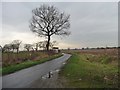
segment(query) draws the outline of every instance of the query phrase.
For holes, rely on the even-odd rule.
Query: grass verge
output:
[[[83,54],[78,54],[74,53],[76,54],[72,54],[71,58],[69,59],[67,64],[63,67],[60,73],[60,77],[64,77],[62,78],[66,79],[66,84],[65,82],[66,87],[81,88],[114,88],[118,87],[118,68],[117,66],[113,66],[109,64],[105,64],[94,62],[90,62],[86,60],[86,56]]]
[[[62,54],[58,54],[56,55],[51,56],[48,58],[44,58],[40,60],[32,61],[26,61],[22,63],[16,65],[12,65],[10,66],[4,67],[1,69],[0,70],[2,70],[2,75],[4,75],[12,73],[20,70],[23,69],[36,65],[43,63],[47,61],[49,61],[59,57],[63,55]]]

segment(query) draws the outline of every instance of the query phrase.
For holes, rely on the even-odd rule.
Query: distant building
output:
[[[57,47],[53,47],[52,49],[55,53],[59,53],[59,48]]]

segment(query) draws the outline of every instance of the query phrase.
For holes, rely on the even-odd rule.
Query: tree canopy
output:
[[[41,5],[41,6],[33,10],[32,11],[33,16],[32,17],[30,24],[30,30],[35,33],[37,33],[37,35],[42,37],[44,37],[42,36],[47,37],[47,43],[46,47],[48,51],[49,49],[51,36],[54,35],[69,35],[70,33],[71,32],[67,30],[70,28],[70,15],[68,15],[63,12],[61,13],[56,7],[47,5]]]

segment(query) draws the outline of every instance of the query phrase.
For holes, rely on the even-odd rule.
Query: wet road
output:
[[[7,75],[2,77],[3,83],[3,88],[27,88],[32,87],[28,85],[30,85],[37,80],[38,80],[43,76],[50,72],[51,70],[54,71],[59,69],[63,66],[65,61],[69,59],[68,58],[72,55],[68,54],[64,54],[63,56],[58,58],[51,61],[46,62],[42,64],[38,65],[25,69],[19,71],[15,73]]]

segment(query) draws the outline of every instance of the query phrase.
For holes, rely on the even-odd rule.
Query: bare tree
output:
[[[47,49],[46,44],[47,46],[47,41],[43,41],[41,45],[41,49],[42,47],[44,51],[45,50]]]
[[[58,45],[58,42],[56,41],[52,41],[54,42],[50,42],[50,47],[52,48],[56,45]]]
[[[43,48],[44,50],[48,49],[46,47],[47,43],[46,39],[45,41],[42,41],[37,43],[39,48]],[[51,48],[52,50],[53,46],[54,46],[58,44],[58,42],[56,41],[52,41],[54,42],[49,42],[50,44],[49,43],[49,48]]]
[[[23,42],[19,40],[15,40],[12,42],[12,46],[13,50],[16,49],[18,54],[19,51],[20,45],[20,44]]]
[[[41,41],[34,44],[34,46],[36,51],[38,51],[39,48],[43,48],[44,41]]]
[[[39,43],[38,41],[38,46],[39,48],[43,48],[43,45],[44,41],[40,41]]]
[[[36,51],[38,51],[40,43],[41,42],[38,42],[33,44],[35,48]]]
[[[25,44],[24,47],[26,49],[28,50],[26,51],[30,51],[30,49],[33,49],[33,45],[31,44]]]
[[[9,51],[12,49],[12,45],[10,44],[5,44],[3,48],[3,52],[4,51],[8,52]]]
[[[48,51],[49,50],[50,40],[51,40],[51,36],[56,35],[68,35],[71,33],[68,30],[70,26],[69,20],[70,16],[70,15],[65,14],[64,12],[60,13],[58,9],[56,7],[47,5],[41,5],[40,7],[33,10],[32,11],[33,15],[30,23],[30,30],[35,33],[37,33],[37,35],[42,37],[44,37],[42,36],[47,37],[47,43],[46,47]]]
[[[38,51],[39,45],[39,43],[35,43],[35,44],[36,49],[35,47],[36,51]]]
[[[7,58],[9,61],[10,59],[10,54],[8,52],[10,52],[12,49],[12,45],[10,44],[5,44],[2,49],[2,52],[7,52]]]

